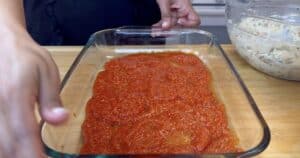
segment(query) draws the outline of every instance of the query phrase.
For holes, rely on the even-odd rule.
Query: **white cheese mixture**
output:
[[[286,24],[268,19],[264,19],[252,17],[248,17],[243,19],[239,24],[234,24],[228,26],[230,37],[233,43],[241,56],[250,64],[256,68],[270,75],[281,78],[292,80],[296,80],[300,81],[300,25]]]

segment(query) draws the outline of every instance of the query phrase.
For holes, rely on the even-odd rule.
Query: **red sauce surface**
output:
[[[153,154],[188,153],[224,153],[240,151],[237,145],[237,141],[229,129],[225,112],[224,105],[215,97],[211,88],[211,76],[208,70],[198,57],[178,52],[165,52],[167,53],[144,54],[136,54],[114,59],[106,63],[105,70],[99,73],[94,84],[93,91],[93,95],[87,104],[86,111],[86,117],[82,126],[84,143],[80,153],[84,154]]]

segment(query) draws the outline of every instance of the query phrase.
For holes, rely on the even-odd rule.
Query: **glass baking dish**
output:
[[[212,34],[201,30],[193,29],[176,29],[165,31],[141,27],[124,27],[120,28],[101,31],[92,35],[87,44],[80,53],[67,73],[62,83],[61,97],[65,107],[70,110],[70,118],[63,126],[52,126],[44,122],[42,123],[41,136],[48,156],[56,158],[73,158],[82,157],[87,158],[110,157],[118,157],[147,156],[145,155],[80,155],[79,152],[82,144],[81,127],[85,117],[85,107],[86,103],[91,96],[92,89],[97,73],[103,69],[103,64],[113,58],[129,54],[141,52],[159,52],[168,50],[179,50],[188,53],[193,53],[201,59],[210,71],[213,79],[212,85],[217,96],[224,104],[229,122],[230,128],[236,135],[239,140],[239,146],[245,151],[237,153],[227,153],[196,155],[192,153],[184,155],[152,155],[150,156],[168,157],[172,156],[195,157],[247,157],[256,155],[263,151],[268,145],[270,140],[270,131],[256,104],[233,65],[220,46],[217,44],[216,39]]]

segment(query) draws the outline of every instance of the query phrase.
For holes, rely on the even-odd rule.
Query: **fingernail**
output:
[[[169,24],[167,23],[169,22],[163,22],[162,25],[163,28],[167,28]]]
[[[179,24],[183,24],[183,20],[182,19],[178,19],[177,23]]]
[[[53,108],[52,111],[54,114],[61,115],[67,114],[69,112],[67,110],[61,107],[56,107],[58,108]]]

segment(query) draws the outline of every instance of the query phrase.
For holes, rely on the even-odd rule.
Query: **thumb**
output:
[[[59,98],[55,99],[51,99],[44,101],[43,105],[41,105],[40,110],[41,117],[47,122],[51,124],[56,125],[63,123],[68,117],[68,111],[64,108],[60,105],[62,105]]]
[[[195,13],[192,9],[191,11],[189,11],[188,15],[184,17],[180,17],[177,22],[179,24],[186,27],[197,27],[199,26],[201,22],[199,17],[196,12]]]
[[[171,4],[170,0],[157,0],[157,2],[159,6],[161,14],[161,25],[163,29],[167,29],[171,28],[172,22],[172,18],[171,13],[170,2]]]
[[[47,56],[44,62],[46,64],[42,64],[39,68],[40,68],[40,82],[39,95],[40,113],[42,118],[49,123],[56,125],[64,122],[68,117],[68,111],[62,107],[62,105],[61,100],[59,95],[60,89],[60,81],[57,68],[50,55],[46,52]]]

